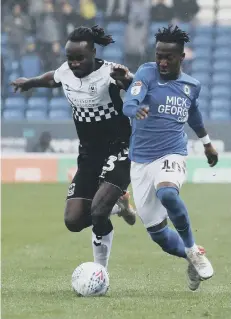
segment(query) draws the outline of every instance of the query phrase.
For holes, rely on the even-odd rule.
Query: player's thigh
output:
[[[101,166],[99,165],[98,161],[93,162],[92,158],[84,157],[78,157],[78,169],[68,189],[67,197],[66,199],[65,218],[76,220],[81,219],[84,214],[90,214],[92,201],[98,188],[99,184],[99,175],[101,170]]]
[[[130,183],[130,172],[131,162],[129,158],[128,157],[128,148],[126,147],[120,147],[122,148],[118,148],[118,151],[114,150],[113,154],[109,155],[105,160],[100,177],[101,182],[108,183],[113,185],[118,188],[121,192],[121,195],[126,191]]]
[[[154,184],[154,174],[153,167],[152,163],[143,164],[139,163],[131,162],[131,182],[134,200],[138,214],[145,227],[148,228],[159,224],[167,218],[167,211],[156,196],[156,192]]]
[[[153,163],[155,174],[155,188],[158,188],[158,185],[165,182],[174,184],[176,185],[178,189],[180,189],[186,178],[186,156],[184,156],[177,154],[173,154],[165,156],[164,157],[154,162]]]

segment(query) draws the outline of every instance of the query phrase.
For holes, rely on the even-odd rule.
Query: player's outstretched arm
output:
[[[141,67],[140,68],[135,75],[132,83],[127,92],[125,96],[125,99],[123,107],[123,112],[126,116],[140,120],[147,118],[149,111],[149,107],[147,106],[142,105],[144,101],[148,91],[148,87],[149,79],[148,75],[145,70]]]
[[[54,75],[55,71],[50,71],[37,77],[31,78],[24,78],[22,77],[15,80],[10,84],[14,87],[14,92],[20,91],[18,92],[24,92],[29,90],[33,88],[40,87],[53,88],[60,87],[61,85],[61,83],[56,83],[54,80]]]
[[[198,107],[193,107],[195,108],[190,109],[189,113],[188,122],[189,126],[190,126],[203,143],[204,147],[205,154],[208,160],[209,165],[212,167],[216,165],[218,161],[218,154],[211,142],[208,134],[204,126],[202,115]]]

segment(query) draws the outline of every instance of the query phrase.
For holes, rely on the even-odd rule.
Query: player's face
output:
[[[83,41],[79,42],[74,42],[68,41],[65,48],[67,60],[69,67],[72,71],[76,77],[80,78],[84,77],[88,75],[92,72],[94,71],[95,51],[95,49],[92,49],[87,42]]]
[[[157,42],[156,49],[156,61],[158,68],[160,74],[163,79],[166,80],[176,79],[178,77],[180,70],[182,60],[183,62],[184,57],[184,53],[181,53],[178,44],[174,43],[169,43]]]

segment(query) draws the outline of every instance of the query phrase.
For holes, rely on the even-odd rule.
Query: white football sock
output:
[[[119,204],[115,204],[112,209],[111,214],[111,215],[115,215],[120,213],[121,212],[121,208],[117,205]]]
[[[98,263],[102,265],[107,269],[109,259],[112,245],[114,230],[112,230],[108,235],[104,236],[96,236],[94,232],[92,230],[92,244],[93,250],[94,262]]]

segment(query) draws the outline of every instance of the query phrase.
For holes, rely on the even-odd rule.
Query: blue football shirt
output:
[[[143,163],[151,162],[168,154],[176,154],[187,155],[187,136],[184,130],[184,126],[187,121],[192,128],[203,127],[203,122],[198,107],[198,98],[201,86],[198,80],[182,72],[181,72],[177,80],[163,81],[159,74],[156,63],[150,62],[142,65],[135,74],[133,81],[128,90],[125,96],[123,111],[125,115],[131,118],[132,130],[132,134],[130,140],[130,145],[129,156],[132,161]],[[147,119],[139,120],[135,118],[137,110],[144,106],[149,106],[149,113]]]

